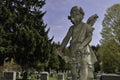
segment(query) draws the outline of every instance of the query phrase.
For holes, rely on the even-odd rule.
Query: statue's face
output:
[[[75,10],[71,12],[69,18],[73,24],[77,24],[81,22],[83,18],[83,14],[82,13],[81,14],[79,10]]]

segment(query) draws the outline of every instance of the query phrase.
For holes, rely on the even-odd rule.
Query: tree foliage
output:
[[[94,69],[96,70],[93,71],[97,72],[100,71],[100,63],[99,65],[100,61],[100,54],[99,56],[98,51],[100,47],[100,45],[93,46],[93,44],[91,47],[94,52],[95,55],[97,59],[97,61],[94,65]]]
[[[51,40],[49,40],[48,36],[49,28],[47,31],[45,30],[47,25],[45,24],[44,23],[42,17],[44,16],[45,12],[42,12],[41,9],[45,3],[45,1],[43,0],[1,0],[0,3],[0,55],[3,54],[4,54],[5,58],[7,57],[9,59],[13,58],[16,62],[22,66],[37,67],[45,66],[44,67],[48,66],[48,63],[50,59],[51,52],[51,48],[52,44],[51,45]]]
[[[65,60],[60,56],[56,53],[56,49],[60,48],[60,46],[61,46],[59,42],[58,43],[54,43],[53,55],[51,59],[52,59],[52,63],[50,59],[50,62],[49,67],[52,69],[60,70],[64,71],[65,70],[69,70],[70,68],[70,64],[65,62]],[[64,51],[62,51],[64,56],[70,56],[69,47],[67,47],[62,50]],[[54,60],[54,64],[53,62]],[[62,54],[62,53],[61,52],[61,54]],[[53,56],[54,56],[54,57],[53,58]]]
[[[102,36],[100,49],[98,51],[100,59],[100,63],[102,71],[107,72],[109,73],[114,72],[120,71],[120,68],[117,66],[120,66],[120,33],[119,35],[120,31],[120,4],[114,4],[114,5],[107,9],[104,19],[102,23],[103,27],[101,34]]]
[[[52,50],[49,63],[48,66],[49,68],[55,70],[59,69],[60,65],[59,67],[60,62],[59,57],[55,51],[55,49],[59,48],[57,47],[61,45],[58,45],[60,44],[54,43],[53,43],[52,47],[53,45]]]
[[[120,43],[120,34],[119,36],[120,30],[120,25],[119,27],[120,23],[120,4],[116,4],[107,9],[105,16],[105,17],[102,23],[103,27],[102,32],[101,31],[102,38],[101,42],[103,43],[109,40],[114,39],[118,42]]]
[[[102,45],[101,46],[99,50],[98,51],[100,59],[100,63],[102,71],[105,72],[111,73],[120,71],[120,67],[119,69],[120,63],[120,45],[118,43],[117,44],[115,40],[111,40],[107,42]]]

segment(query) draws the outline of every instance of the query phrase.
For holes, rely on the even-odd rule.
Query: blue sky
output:
[[[50,29],[49,34],[48,32],[50,39],[53,35],[54,37],[53,41],[57,42],[61,42],[65,36],[69,28],[72,24],[71,23],[68,19],[69,18],[67,18],[70,13],[70,9],[74,6],[78,6],[82,7],[85,13],[84,20],[82,21],[86,22],[87,19],[92,15],[96,13],[99,17],[94,26],[93,26],[95,29],[93,33],[93,35],[92,40],[90,44],[92,45],[96,45],[99,44],[100,38],[101,40],[101,35],[100,33],[102,29],[102,22],[104,18],[104,14],[106,13],[107,8],[108,8],[115,4],[120,3],[120,0],[46,0],[46,3],[42,9],[44,10],[42,11],[47,11],[47,12],[44,16],[44,21]]]

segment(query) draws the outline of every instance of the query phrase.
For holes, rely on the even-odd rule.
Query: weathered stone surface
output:
[[[4,72],[4,80],[16,80],[16,72],[12,71],[8,71]]]

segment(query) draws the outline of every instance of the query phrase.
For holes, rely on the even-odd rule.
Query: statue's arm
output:
[[[95,14],[91,16],[90,16],[88,20],[87,19],[87,24],[89,24],[88,28],[87,29],[88,33],[87,34],[89,35],[87,35],[85,40],[84,41],[81,46],[84,47],[88,44],[89,44],[92,39],[92,33],[94,29],[93,27],[92,29],[92,27],[96,21],[98,17],[98,16],[99,15]]]
[[[63,50],[69,41],[70,38],[72,34],[72,27],[71,25],[70,29],[69,29],[67,34],[63,40],[61,44],[61,45],[60,49]]]
[[[88,30],[87,35],[85,39],[81,45],[81,48],[83,48],[89,44],[91,42],[92,38],[92,31],[93,31],[91,26],[89,26],[87,30]]]

